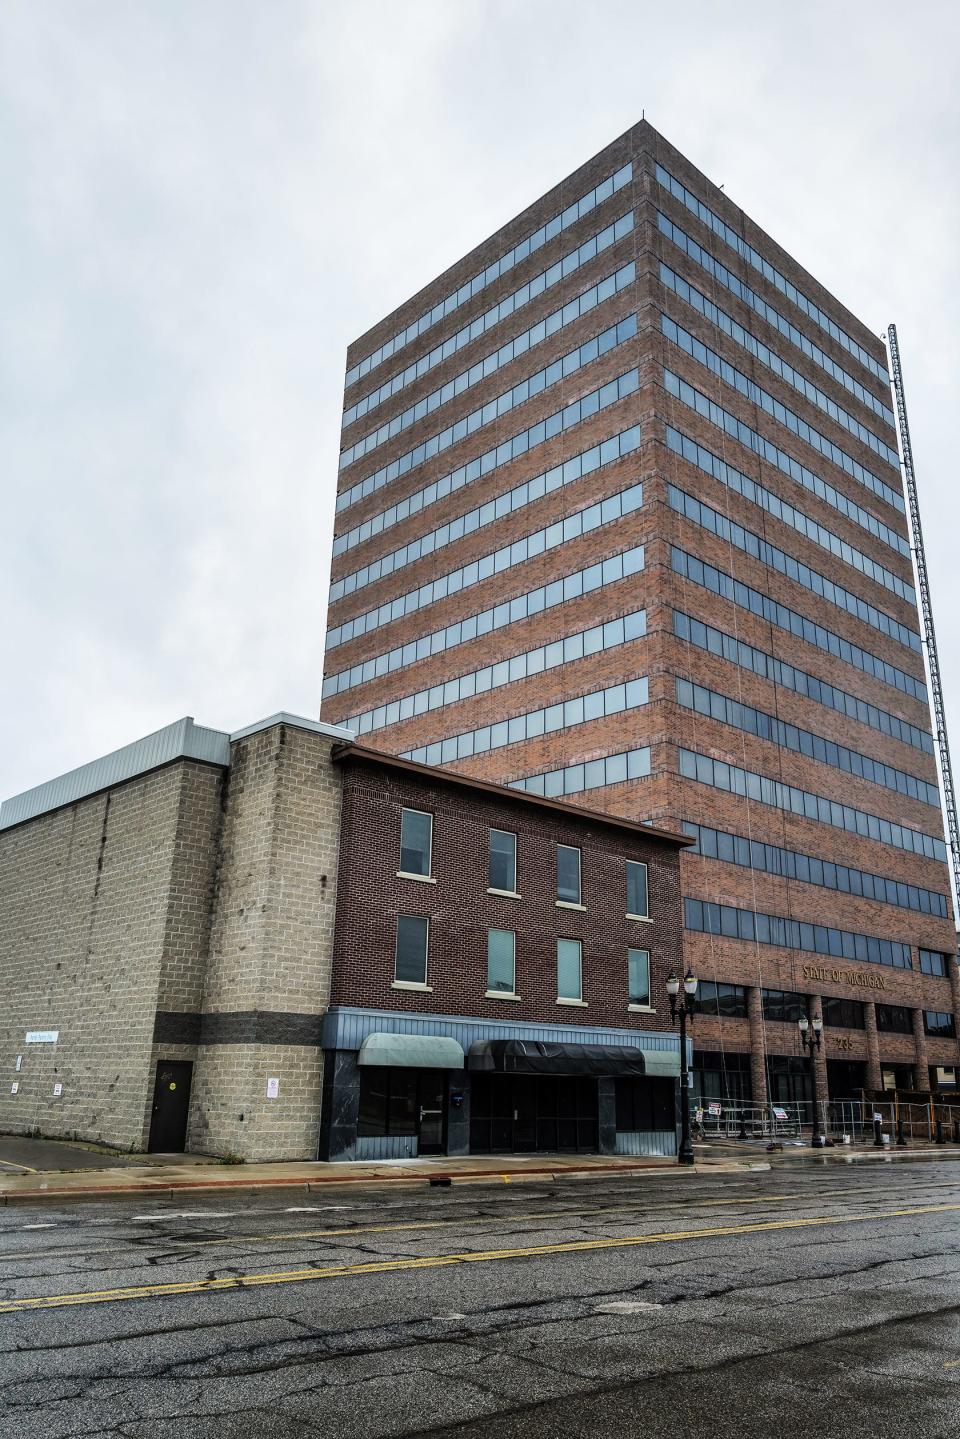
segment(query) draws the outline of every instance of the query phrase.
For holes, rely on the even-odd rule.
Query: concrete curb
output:
[[[167,1201],[185,1195],[203,1195],[226,1191],[232,1194],[265,1190],[319,1194],[338,1188],[355,1189],[359,1186],[372,1189],[445,1187],[455,1185],[508,1185],[548,1181],[630,1178],[671,1170],[679,1174],[692,1174],[695,1167],[683,1168],[670,1161],[628,1167],[568,1169],[558,1170],[548,1166],[520,1171],[442,1171],[391,1176],[359,1174],[355,1177],[339,1175],[313,1179],[294,1177],[247,1179],[186,1180],[181,1183],[159,1183],[141,1182],[128,1185],[90,1185],[84,1188],[40,1185],[34,1188],[0,1192],[0,1207],[16,1206],[21,1204],[91,1202],[151,1197]]]

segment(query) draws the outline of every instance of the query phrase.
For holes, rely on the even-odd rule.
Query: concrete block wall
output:
[[[221,771],[192,761],[180,761],[0,832],[0,1056],[4,1070],[0,1093],[0,1131],[92,1140],[123,1148],[140,1148],[147,1140],[153,1080],[152,1041],[157,1007],[196,992],[216,820]],[[57,1043],[25,1044],[28,1031],[58,1031]]]
[[[258,1160],[316,1158],[322,1064],[318,1030],[329,1000],[340,831],[340,775],[330,761],[331,737],[279,722],[233,742],[222,829],[201,1032],[191,1100],[188,1147],[205,1152]],[[279,1079],[278,1099],[266,1099],[266,1079]]]

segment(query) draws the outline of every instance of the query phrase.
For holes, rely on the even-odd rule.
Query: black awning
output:
[[[641,1076],[645,1074],[644,1054],[639,1048],[610,1045],[583,1045],[525,1040],[476,1041],[469,1050],[467,1066],[470,1071],[546,1075]]]

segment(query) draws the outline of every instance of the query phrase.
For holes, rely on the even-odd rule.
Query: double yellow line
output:
[[[863,1222],[959,1211],[960,1202],[855,1214],[740,1224],[552,1244],[328,1266],[312,1266],[238,1276],[24,1298],[0,1303],[0,1313],[25,1313],[71,1306],[124,1302],[319,1280],[429,1269],[460,1265],[648,1246],[658,1244]]]

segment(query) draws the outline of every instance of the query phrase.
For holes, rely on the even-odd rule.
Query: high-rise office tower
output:
[[[885,348],[877,337],[646,123],[638,124],[364,335],[349,350],[322,711],[374,747],[689,832],[697,845],[684,855],[685,953],[701,981],[695,1068],[702,1094],[774,1101],[807,1097],[811,1079],[795,1021],[822,1015],[825,1040],[816,1057],[819,1097],[847,1095],[863,1087],[947,1088],[958,1081],[956,945],[914,580]]]

